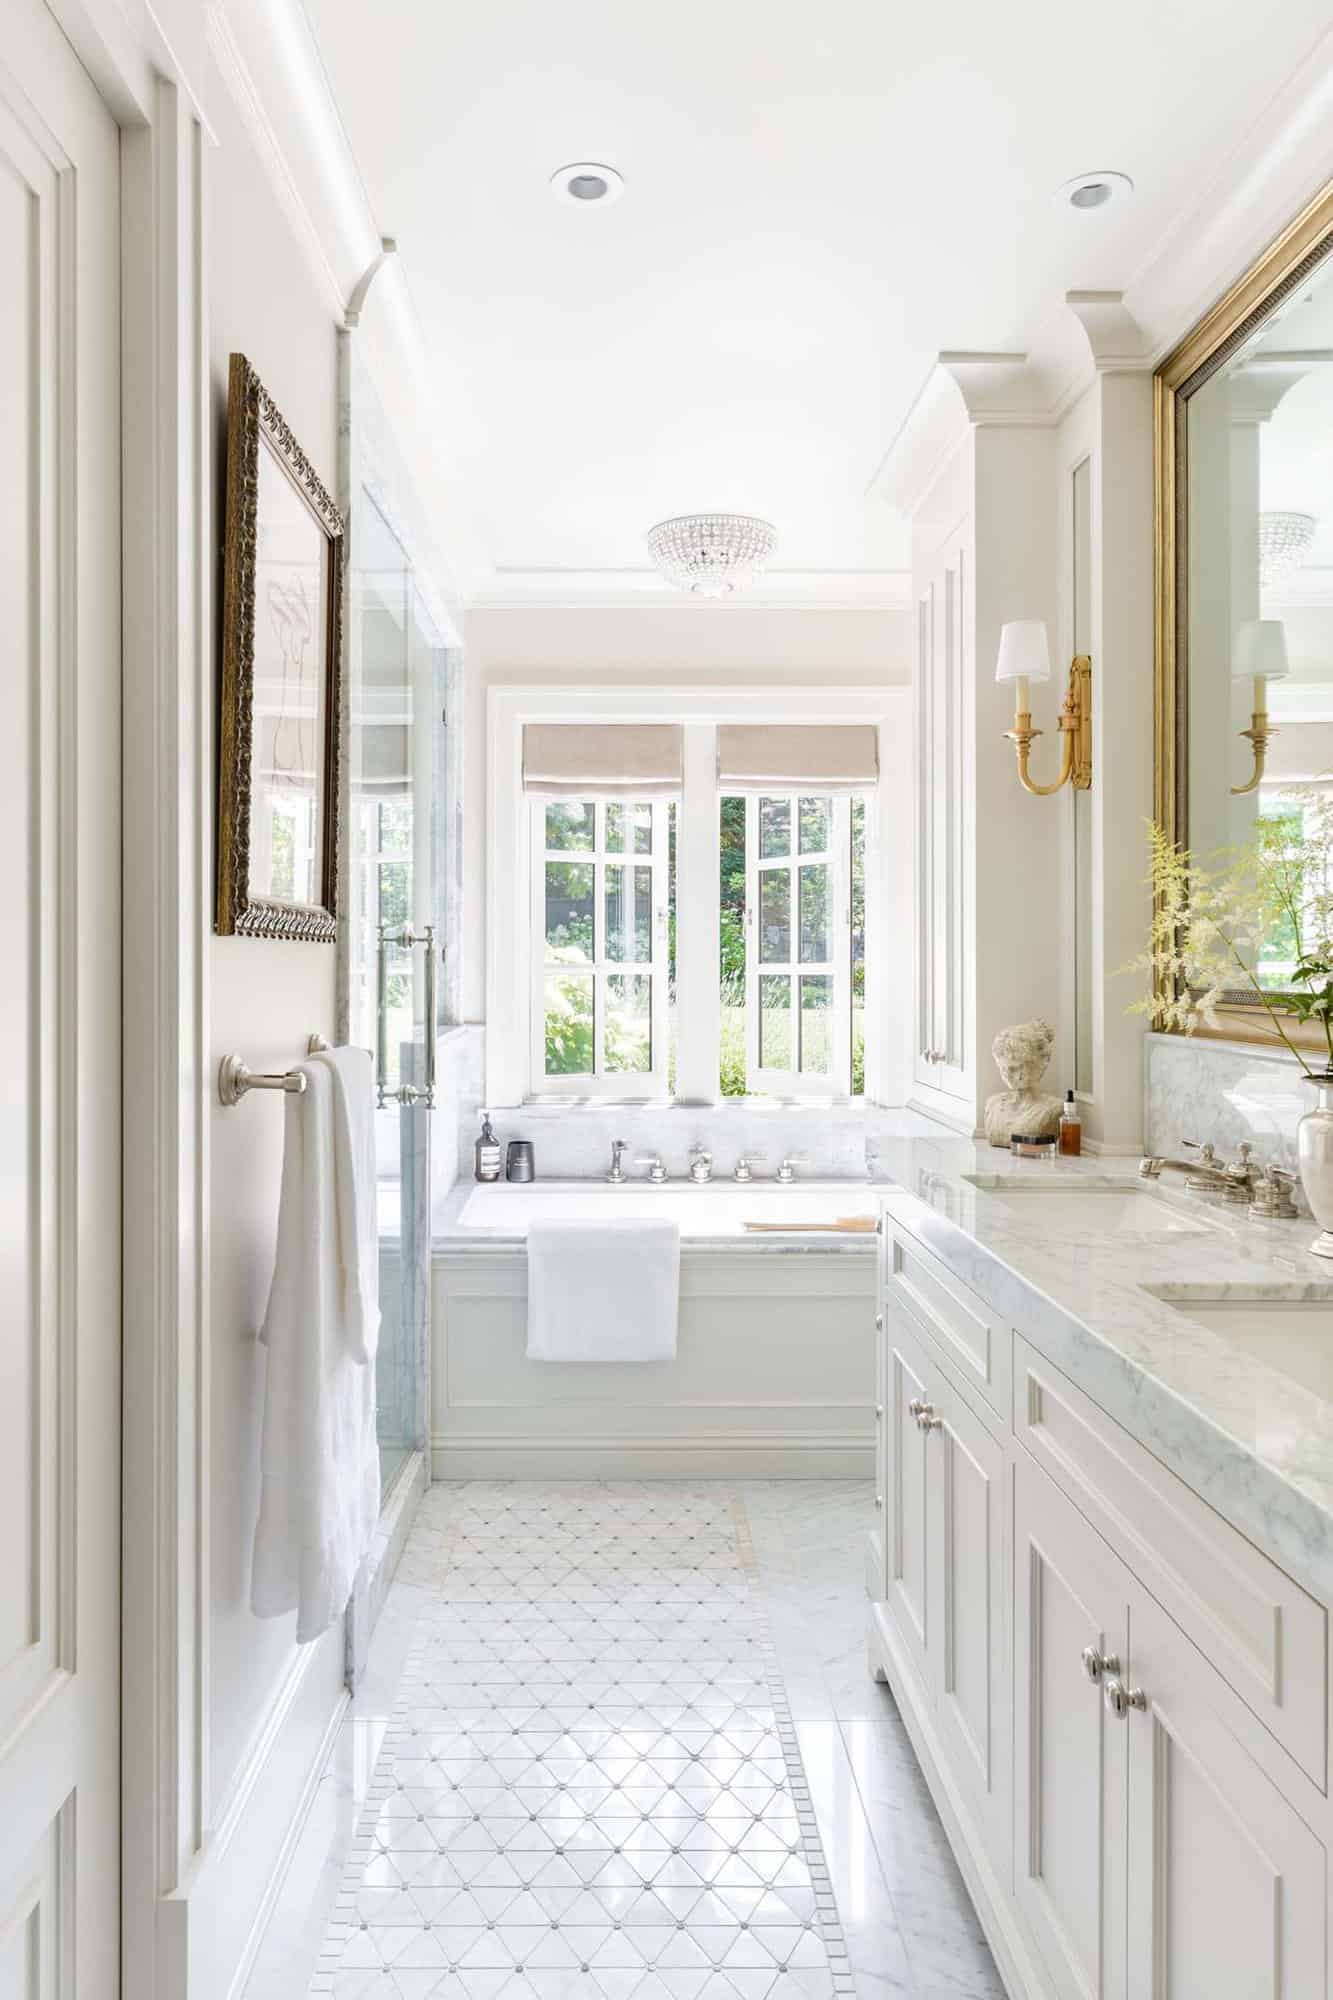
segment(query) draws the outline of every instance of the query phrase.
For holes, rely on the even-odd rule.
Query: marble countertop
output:
[[[886,1217],[910,1232],[1154,1455],[1321,1598],[1333,1604],[1333,1404],[1189,1318],[1189,1300],[1333,1299],[1333,1264],[1308,1252],[1318,1228],[1308,1217],[1288,1222],[1250,1221],[1244,1206],[1186,1192],[1180,1175],[1140,1183],[1136,1160],[1097,1158],[1032,1163],[941,1130],[938,1136],[908,1135],[882,1142],[877,1164]],[[1109,1181],[1150,1191],[1154,1209],[1138,1213],[1094,1188]],[[1082,1183],[1087,1201],[1059,1203],[1031,1189],[1055,1181],[1073,1193]],[[1176,1305],[1154,1295],[1148,1286],[1174,1292]]]

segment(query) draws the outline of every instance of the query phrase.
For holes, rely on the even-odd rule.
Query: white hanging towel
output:
[[[642,1363],[676,1358],[680,1237],[678,1225],[668,1220],[622,1218],[594,1222],[556,1221],[530,1223],[527,1239],[527,1358],[564,1363]]]
[[[251,1585],[252,1609],[261,1617],[297,1610],[297,1643],[314,1641],[344,1610],[379,1517],[379,1476],[373,1359],[378,1328],[371,1075],[365,1052],[347,1049],[317,1054],[301,1064],[307,1088],[285,1099],[284,1154],[274,1275],[261,1338],[269,1350],[261,1460],[262,1482]]]

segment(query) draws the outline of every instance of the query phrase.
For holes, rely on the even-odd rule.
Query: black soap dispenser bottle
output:
[[[498,1182],[501,1176],[501,1147],[494,1134],[488,1112],[483,1112],[482,1130],[476,1142],[474,1152],[474,1175],[477,1183]]]

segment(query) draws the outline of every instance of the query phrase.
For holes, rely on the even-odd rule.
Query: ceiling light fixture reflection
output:
[[[713,513],[670,518],[655,525],[648,533],[647,546],[655,564],[669,581],[690,593],[706,597],[733,594],[761,570],[777,543],[774,525],[757,517],[727,513]]]

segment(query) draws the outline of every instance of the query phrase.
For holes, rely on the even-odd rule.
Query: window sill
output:
[[[831,1110],[860,1116],[881,1108],[865,1098],[825,1097],[780,1098],[766,1095],[720,1098],[708,1101],[687,1101],[665,1098],[586,1096],[545,1092],[529,1096],[515,1105],[488,1105],[492,1112],[520,1110],[526,1113],[548,1111],[565,1115],[572,1111],[648,1111],[697,1119],[701,1113],[725,1116],[729,1113],[815,1113],[826,1117]]]

